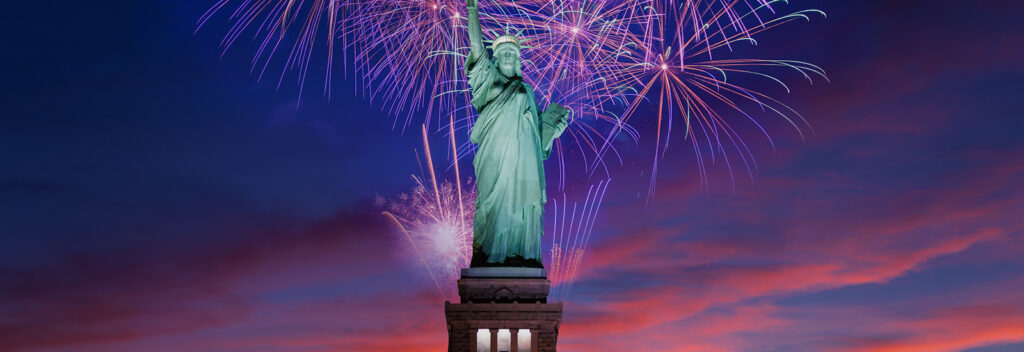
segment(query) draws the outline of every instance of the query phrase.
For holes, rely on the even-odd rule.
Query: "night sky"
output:
[[[378,197],[390,199],[414,186],[409,175],[418,173],[419,129],[396,130],[381,104],[357,95],[355,80],[337,74],[330,101],[313,85],[300,96],[296,85],[250,75],[248,42],[220,57],[218,43],[228,25],[222,16],[194,35],[195,22],[213,0],[182,0],[107,6],[87,3],[43,9],[9,9],[5,21],[3,117],[0,126],[0,351],[445,351],[447,341],[442,298],[419,265],[404,258],[403,240],[373,202]],[[815,63],[826,70],[832,83],[788,77],[792,93],[772,92],[807,118],[815,130],[805,141],[783,123],[768,123],[777,149],[755,134],[747,135],[760,165],[751,182],[741,170],[734,189],[723,163],[710,166],[711,185],[700,185],[693,152],[679,141],[661,163],[656,192],[645,208],[654,125],[640,123],[641,143],[618,145],[628,161],[609,166],[612,181],[580,277],[566,301],[558,348],[568,351],[1024,351],[1024,89],[1024,1],[817,1],[793,0],[789,9],[822,8],[829,18],[789,24],[759,36],[759,46],[742,50],[749,56],[787,58]],[[582,197],[586,186],[604,177],[567,179],[569,197]]]

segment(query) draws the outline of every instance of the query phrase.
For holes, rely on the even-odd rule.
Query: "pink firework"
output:
[[[424,178],[412,177],[416,184],[411,192],[398,195],[397,199],[389,202],[378,198],[379,205],[385,208],[383,214],[394,222],[403,236],[408,242],[410,251],[415,254],[415,260],[421,264],[435,284],[440,294],[447,299],[454,291],[453,284],[458,277],[461,269],[469,266],[472,253],[472,227],[476,194],[475,189],[471,183],[462,183],[458,170],[457,155],[452,142],[454,160],[455,182],[445,181],[438,183],[426,131],[425,125],[422,130],[424,148],[424,158],[428,167],[429,183],[424,182]]]
[[[588,175],[612,161],[625,162],[616,149],[620,135],[638,143],[642,133],[630,126],[638,116],[656,127],[651,133],[655,143],[649,195],[654,194],[655,174],[673,135],[680,134],[696,154],[701,182],[708,183],[707,161],[723,160],[733,178],[733,163],[740,163],[749,175],[756,169],[756,161],[734,124],[742,122],[762,131],[771,144],[771,136],[759,121],[761,115],[775,116],[790,123],[801,136],[807,127],[801,116],[774,97],[774,93],[750,86],[760,80],[777,84],[788,93],[784,80],[774,76],[777,67],[791,69],[798,78],[825,77],[820,67],[797,61],[741,57],[734,49],[741,45],[756,45],[755,34],[822,12],[815,10],[782,12],[783,0],[534,0],[520,1],[496,0],[479,2],[485,37],[492,39],[509,32],[526,38],[522,55],[525,79],[534,87],[542,106],[555,101],[574,111],[567,134],[556,142],[555,153],[559,171],[559,185],[564,187],[567,155],[582,160]],[[370,99],[384,102],[395,119],[395,128],[404,129],[421,120],[433,129],[441,130],[453,119],[455,133],[467,134],[475,116],[469,107],[463,65],[468,48],[464,0],[219,0],[200,20],[200,26],[219,13],[228,13],[231,26],[222,43],[227,48],[248,33],[258,44],[252,67],[262,76],[274,55],[283,55],[285,68],[280,75],[295,70],[301,88],[314,57],[324,60],[328,70],[323,91],[328,94],[334,52],[354,61],[347,66],[359,79],[361,90]],[[461,145],[462,153],[472,153],[473,145]]]
[[[417,184],[410,192],[401,194],[394,200],[389,202],[380,200],[381,205],[388,209],[383,213],[394,222],[407,242],[409,251],[414,254],[413,261],[422,265],[437,287],[439,293],[447,299],[454,291],[452,285],[458,277],[460,269],[468,267],[472,250],[472,201],[476,198],[471,185],[465,185],[461,191],[456,183],[446,181],[438,186],[438,197],[430,187],[422,185],[422,180],[415,178]],[[460,190],[463,194],[465,207],[468,212],[460,213],[457,194]]]
[[[609,95],[625,92],[632,97],[621,116],[624,125],[643,107],[655,102],[656,114],[642,116],[655,119],[655,146],[649,196],[654,194],[658,162],[666,153],[674,125],[681,122],[682,134],[696,153],[701,182],[707,185],[708,179],[704,155],[723,158],[731,176],[733,162],[728,155],[737,155],[751,178],[756,165],[754,155],[730,122],[740,115],[761,131],[774,147],[770,135],[747,109],[753,107],[785,120],[803,137],[803,128],[810,128],[797,112],[766,93],[737,83],[748,82],[753,78],[779,84],[788,94],[789,88],[782,80],[762,72],[764,68],[775,67],[790,69],[811,82],[813,75],[826,79],[824,70],[812,64],[789,60],[727,58],[735,45],[742,43],[756,44],[753,35],[791,21],[808,18],[809,14],[825,14],[817,10],[806,10],[779,16],[767,16],[775,11],[770,5],[778,1],[758,0],[754,2],[713,0],[709,1],[686,1],[675,8],[679,14],[650,22],[645,31],[657,34],[658,40],[646,41],[643,51],[645,59],[624,69],[622,76],[628,78],[618,87],[610,87]]]
[[[250,68],[261,80],[274,59],[283,60],[278,82],[279,88],[288,72],[297,72],[296,79],[300,97],[309,71],[315,57],[319,56],[326,68],[323,86],[323,94],[328,97],[336,50],[340,50],[344,60],[348,36],[341,24],[344,18],[349,18],[346,7],[338,0],[219,0],[200,17],[196,24],[196,33],[217,14],[226,12],[226,8],[233,8],[229,16],[230,28],[221,41],[222,55],[239,40],[250,35],[257,45]]]
[[[448,1],[397,0],[393,1],[362,1],[358,16],[350,17],[346,24],[355,35],[354,42],[357,47],[354,70],[362,79],[363,92],[371,99],[379,99],[387,103],[389,112],[395,116],[396,128],[404,129],[414,123],[414,116],[424,116],[426,126],[433,126],[432,122],[447,122],[449,117],[465,104],[466,95],[459,93],[464,81],[462,70],[464,58],[456,53],[459,48],[468,47],[468,40],[464,24],[465,11],[463,1]]]

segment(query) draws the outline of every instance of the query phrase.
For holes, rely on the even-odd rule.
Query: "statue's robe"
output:
[[[472,104],[478,113],[478,118],[472,127],[470,141],[479,145],[473,162],[476,175],[477,198],[474,220],[474,255],[481,251],[489,264],[502,264],[508,258],[520,256],[525,260],[535,260],[538,264],[542,261],[541,238],[543,232],[542,214],[546,199],[545,177],[543,162],[550,154],[553,141],[567,128],[563,118],[541,120],[531,87],[519,77],[506,78],[485,52],[467,58],[466,69],[472,92]]]

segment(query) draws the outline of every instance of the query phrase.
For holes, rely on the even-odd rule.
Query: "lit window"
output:
[[[490,329],[478,329],[476,341],[476,352],[491,352],[491,336]],[[507,352],[511,351],[511,343],[512,337],[510,329],[497,329],[497,352]],[[531,352],[532,348],[531,344],[532,338],[530,329],[519,329],[517,334],[518,348],[518,352]]]
[[[498,342],[497,346],[498,348],[498,352],[507,352],[511,351],[511,333],[509,329],[499,329],[497,334]]]
[[[490,352],[490,333],[488,329],[479,329],[477,333],[477,341],[476,352]]]
[[[531,352],[531,333],[529,329],[518,329],[518,352]]]

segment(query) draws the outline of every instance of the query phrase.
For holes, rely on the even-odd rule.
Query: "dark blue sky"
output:
[[[274,79],[259,82],[248,72],[250,52],[243,46],[219,59],[223,18],[193,36],[194,22],[212,2],[193,0],[102,6],[79,4],[41,9],[14,8],[4,20],[8,32],[0,140],[0,349],[18,351],[197,351],[444,350],[443,300],[415,265],[398,259],[402,242],[379,216],[372,199],[409,190],[418,167],[419,130],[393,131],[393,119],[353,91],[354,82],[337,74],[330,102],[311,83],[297,108],[297,86],[287,81],[276,91]],[[764,140],[751,140],[761,166],[752,185],[741,180],[733,192],[722,165],[713,166],[711,188],[699,188],[691,152],[680,142],[662,164],[656,197],[644,208],[650,140],[619,147],[631,162],[611,168],[612,183],[583,272],[568,303],[559,347],[564,350],[633,350],[639,340],[644,350],[715,351],[1004,351],[1024,349],[1024,221],[1023,67],[1020,1],[837,1],[791,1],[793,7],[825,9],[828,19],[787,25],[759,36],[751,55],[794,58],[823,66],[832,83],[808,85],[792,77],[793,92],[782,99],[809,119],[816,133],[804,142],[782,123],[770,124],[778,151],[771,151]],[[652,127],[639,123],[640,132],[650,135]]]

